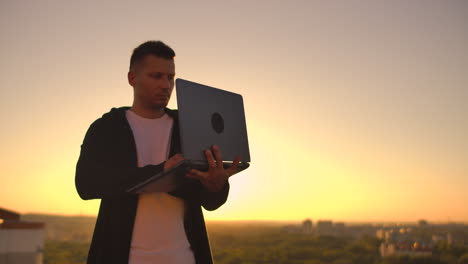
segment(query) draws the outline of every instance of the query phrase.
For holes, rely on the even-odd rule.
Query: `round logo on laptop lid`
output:
[[[213,113],[211,117],[211,121],[212,127],[216,133],[221,134],[224,130],[224,120],[222,116],[218,113],[216,112],[214,113]]]

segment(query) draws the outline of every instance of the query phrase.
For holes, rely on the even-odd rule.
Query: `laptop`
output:
[[[238,167],[240,171],[247,169],[250,165],[250,156],[243,100],[242,95],[231,92],[190,81],[178,78],[176,82],[176,91],[178,108],[181,150],[185,159],[166,171],[159,173],[148,179],[128,189],[127,192],[154,191],[162,191],[166,192],[174,190],[181,177],[184,177],[186,172],[192,169],[204,171],[208,170],[208,165],[204,150],[209,149],[216,144],[220,149],[224,167],[227,168],[231,166],[236,156],[240,156],[241,160]]]

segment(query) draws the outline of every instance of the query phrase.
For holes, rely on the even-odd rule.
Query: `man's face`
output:
[[[148,55],[140,64],[135,66],[129,74],[128,76],[130,85],[134,87],[134,105],[149,110],[160,110],[167,106],[174,86],[175,67],[174,60],[165,59],[151,55]]]

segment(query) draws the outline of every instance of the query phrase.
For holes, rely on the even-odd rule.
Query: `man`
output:
[[[77,164],[75,181],[77,190],[82,199],[102,199],[88,257],[88,263],[128,263],[135,264],[158,263],[212,263],[212,259],[201,206],[208,210],[215,210],[227,201],[229,189],[228,178],[238,171],[238,158],[229,169],[224,171],[220,151],[216,146],[205,152],[209,166],[209,171],[190,170],[175,190],[169,193],[155,192],[131,193],[126,192],[127,188],[173,166],[184,158],[181,154],[176,111],[166,108],[174,86],[175,66],[174,62],[175,52],[161,41],[148,41],[137,47],[131,56],[128,80],[134,91],[133,103],[131,107],[114,108],[93,123],[88,130],[83,142],[79,159]]]

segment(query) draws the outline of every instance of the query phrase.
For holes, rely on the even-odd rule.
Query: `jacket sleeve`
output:
[[[139,168],[136,164],[136,150],[132,141],[132,137],[121,132],[122,128],[111,126],[105,120],[99,119],[90,126],[87,132],[82,145],[79,159],[76,167],[75,182],[76,188],[78,193],[83,200],[126,195],[133,195],[126,192],[127,189],[135,184],[144,180],[163,170],[164,163],[157,165],[150,165]],[[132,151],[132,143],[133,145],[133,154]]]
[[[229,192],[230,187],[229,182],[226,182],[226,183],[224,187],[221,191],[217,192],[210,192],[203,188],[201,192],[201,203],[205,209],[211,211],[215,210],[225,203],[227,200]]]

